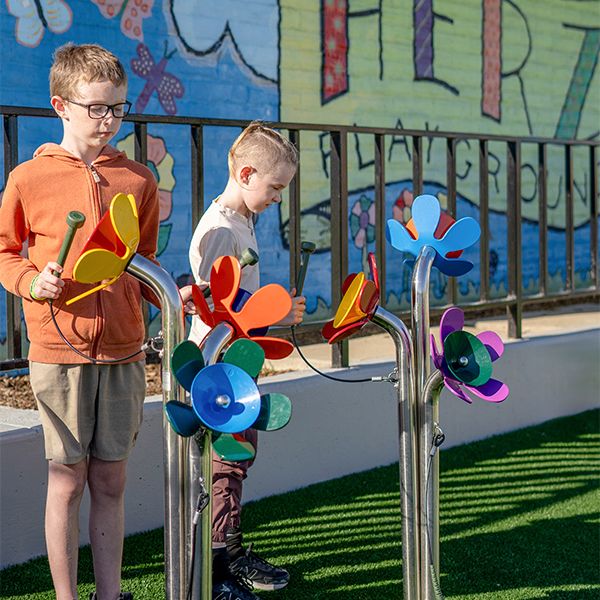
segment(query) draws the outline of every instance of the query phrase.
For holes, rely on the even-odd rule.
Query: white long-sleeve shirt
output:
[[[258,253],[254,224],[252,216],[246,217],[229,208],[221,206],[216,198],[201,218],[194,232],[190,246],[189,257],[192,273],[197,284],[202,287],[209,284],[212,265],[221,256],[234,256],[239,259],[245,249],[250,248]],[[241,273],[240,287],[251,293],[255,292],[260,286],[259,267],[255,264],[244,268]],[[211,329],[197,316],[193,316],[189,339],[199,344]],[[209,298],[209,305],[212,309],[212,303]]]

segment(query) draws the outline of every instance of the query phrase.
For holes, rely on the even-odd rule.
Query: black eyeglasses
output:
[[[66,100],[66,101],[88,109],[88,116],[93,119],[104,119],[110,110],[115,118],[123,118],[129,114],[131,107],[131,103],[128,101],[112,105],[102,104],[85,104],[70,100]]]

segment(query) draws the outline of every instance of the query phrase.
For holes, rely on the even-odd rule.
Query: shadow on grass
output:
[[[598,524],[599,422],[600,410],[588,412],[442,452],[440,489],[441,561],[441,585],[447,598],[474,598],[486,594],[495,600],[538,597],[554,600],[591,600],[600,594],[598,563],[600,540]],[[247,542],[254,542],[257,553],[291,571],[291,582],[287,590],[267,594],[274,600],[371,600],[402,598],[401,532],[397,465],[391,465],[245,505],[243,520]],[[136,600],[159,600],[164,597],[162,529],[127,538],[124,559],[124,589],[134,590]],[[0,572],[0,596],[19,598],[52,597],[47,563],[44,559]],[[81,552],[80,581],[85,589],[92,584],[89,548]],[[523,589],[539,589],[539,597],[518,592]]]
[[[488,592],[501,599],[503,590],[540,587],[540,598],[586,598],[586,590],[553,592],[549,589],[558,586],[594,586],[590,596],[598,597],[600,582],[598,567],[600,538],[597,520],[599,459],[599,410],[589,412],[441,452],[440,507],[442,588],[447,597],[475,596]],[[289,566],[293,578],[289,588],[277,595],[283,599],[340,598],[355,600],[402,597],[399,496],[397,464],[317,485],[284,496],[268,498],[245,507],[244,526],[258,551],[275,563]],[[506,598],[518,598],[508,592]]]

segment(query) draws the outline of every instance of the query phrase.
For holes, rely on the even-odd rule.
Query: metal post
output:
[[[185,537],[189,541],[188,552],[190,557],[193,550],[197,560],[190,567],[193,571],[193,584],[191,597],[195,600],[211,600],[212,596],[212,442],[210,430],[202,428],[194,437],[195,443],[190,445],[190,449],[187,476],[189,487],[188,506],[195,507],[200,493],[202,480],[210,498],[209,502],[202,513],[196,526],[197,532],[195,548],[191,547],[192,537],[190,528],[190,535]],[[216,363],[222,350],[234,336],[234,330],[229,324],[222,322],[209,332],[200,345],[207,366]],[[193,526],[192,521],[188,520],[189,528]]]
[[[399,443],[400,489],[402,524],[403,599],[408,600],[416,600],[420,598],[419,590],[418,521],[417,517],[418,505],[416,501],[418,488],[417,471],[416,432],[414,421],[414,369],[411,336],[403,322],[396,316],[379,306],[372,317],[372,322],[388,332],[394,340],[396,346],[398,377],[396,384],[398,399]]]
[[[185,585],[187,569],[187,559],[183,543],[185,528],[185,467],[189,442],[175,433],[163,416],[165,507],[164,548],[165,568],[165,587],[167,600],[185,600]],[[184,334],[184,324],[183,307],[176,283],[164,269],[143,256],[135,254],[125,270],[147,285],[158,295],[161,305],[163,341],[162,380],[163,392],[163,403],[173,400],[184,401],[183,389],[172,380],[169,368],[169,360],[175,345],[182,341]]]
[[[421,250],[414,266],[411,294],[412,310],[412,329],[414,348],[415,370],[415,386],[416,422],[418,457],[418,507],[419,548],[421,585],[421,599],[431,600],[435,598],[431,576],[432,566],[437,574],[439,567],[439,460],[437,455],[430,460],[429,452],[435,431],[435,424],[439,419],[438,405],[430,402],[423,394],[430,371],[429,342],[430,333],[429,324],[429,286],[431,269],[436,253],[432,247],[424,246]],[[429,505],[430,512],[425,505],[425,497]],[[428,519],[430,527],[427,529]]]
[[[421,597],[427,600],[439,598],[440,585],[439,580],[439,461],[438,446],[443,440],[443,433],[438,424],[439,412],[439,399],[443,383],[443,375],[439,370],[435,370],[428,378],[422,392],[422,403],[427,409],[427,414],[432,416],[432,420],[428,427],[432,436],[428,439],[421,439],[419,443],[426,444],[419,449],[421,464],[425,463],[425,470],[420,473],[421,481],[421,515],[423,519],[420,532],[422,537],[420,550],[425,558],[421,563],[421,572],[429,582]]]

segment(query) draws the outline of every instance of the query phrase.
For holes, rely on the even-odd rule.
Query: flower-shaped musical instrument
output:
[[[82,283],[96,283],[102,280],[101,284],[67,301],[67,306],[82,298],[113,284],[124,272],[131,258],[136,251],[140,240],[140,234],[137,209],[133,195],[120,193],[112,199],[109,210],[105,213],[88,239],[73,269],[73,280]]]
[[[464,314],[461,309],[454,307],[445,311],[440,322],[440,332],[442,352],[439,352],[434,336],[430,336],[431,353],[435,366],[442,374],[445,387],[455,395],[468,403],[472,403],[472,399],[464,390],[468,391],[473,395],[489,402],[502,402],[509,394],[509,387],[500,381],[492,378],[492,363],[503,355],[504,345],[500,337],[494,331],[487,331],[474,335],[462,330],[464,325]]]
[[[227,322],[235,329],[235,338],[250,338],[263,348],[266,358],[277,359],[287,357],[293,350],[293,345],[286,340],[261,335],[259,330],[279,322],[290,312],[292,305],[290,294],[279,284],[269,284],[260,288],[240,303],[240,298],[248,293],[240,295],[241,266],[238,260],[231,256],[223,256],[216,260],[211,270],[210,287],[214,307],[211,311],[199,286],[192,286],[193,298],[198,313],[203,322],[212,328],[221,322]]]
[[[437,253],[433,263],[441,272],[449,276],[459,276],[468,272],[474,265],[469,261],[456,259],[462,250],[471,246],[479,239],[480,233],[479,225],[472,217],[466,217],[456,221],[446,216],[441,222],[441,212],[439,201],[432,195],[421,195],[416,198],[412,205],[412,217],[406,227],[396,220],[391,219],[387,221],[386,237],[390,244],[397,250],[409,253],[416,257],[424,246],[432,246]]]
[[[177,401],[170,401],[165,406],[167,417],[175,432],[184,437],[193,436],[202,426],[212,431],[214,450],[226,460],[245,460],[253,458],[255,450],[243,437],[242,432],[251,427],[266,431],[281,430],[291,419],[291,402],[287,396],[275,393],[261,395],[255,381],[263,365],[265,354],[262,348],[252,340],[242,338],[233,342],[226,351],[221,362],[206,366],[199,346],[188,340],[178,344],[173,351],[171,358],[171,370],[180,385],[190,393],[191,405]]]
[[[333,320],[325,324],[322,331],[322,335],[331,344],[338,342],[350,336],[361,329],[370,319],[379,304],[380,294],[379,279],[374,253],[369,253],[368,257],[371,279],[366,279],[364,273],[354,273],[347,276],[342,286],[343,296]]]

